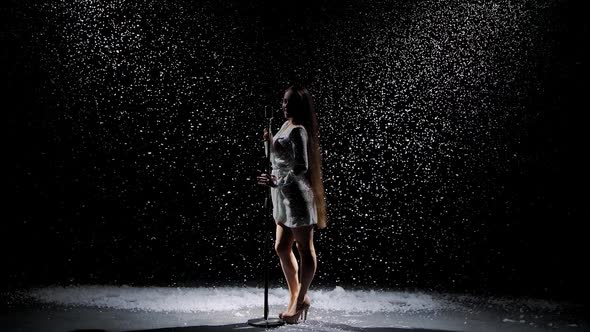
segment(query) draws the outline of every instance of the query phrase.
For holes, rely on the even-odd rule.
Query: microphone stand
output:
[[[265,221],[264,247],[264,255],[263,259],[264,263],[264,276],[265,280],[264,303],[264,316],[261,318],[256,318],[248,320],[248,324],[252,326],[269,328],[267,327],[276,327],[284,325],[284,321],[278,318],[269,318],[268,315],[269,310],[268,299],[269,276],[268,267],[268,239],[269,235],[266,227],[266,223]],[[272,120],[273,120],[272,111],[269,118],[266,106],[265,108],[265,119],[268,119],[267,131],[268,133],[268,140],[264,140],[266,169],[267,174],[271,174],[270,147]],[[271,190],[271,186],[268,186],[264,204],[264,213],[265,217],[262,219],[266,220],[270,216],[272,220]]]

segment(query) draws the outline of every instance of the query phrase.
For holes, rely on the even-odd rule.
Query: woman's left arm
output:
[[[290,136],[293,152],[294,164],[292,169],[285,175],[278,178],[277,187],[281,187],[286,186],[293,182],[297,178],[302,176],[308,171],[308,162],[307,145],[308,137],[305,128],[301,127],[296,127],[291,130]]]

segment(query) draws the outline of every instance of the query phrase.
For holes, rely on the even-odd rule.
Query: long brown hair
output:
[[[289,112],[292,113],[294,122],[304,126],[308,134],[308,170],[305,175],[309,181],[314,194],[314,199],[317,209],[317,226],[319,230],[327,227],[327,220],[325,194],[322,178],[322,164],[320,147],[319,142],[319,127],[315,111],[313,99],[310,93],[305,87],[297,85],[291,85],[285,92],[291,90],[291,94],[288,101]]]

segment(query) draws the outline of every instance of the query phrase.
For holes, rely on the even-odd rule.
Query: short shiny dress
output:
[[[276,176],[275,187],[271,187],[271,193],[273,208],[273,216],[276,223],[282,223],[289,228],[317,224],[317,210],[312,189],[305,175],[308,170],[308,138],[306,129],[301,125],[289,125],[289,121],[286,121],[272,139],[270,155],[272,167],[272,175]]]

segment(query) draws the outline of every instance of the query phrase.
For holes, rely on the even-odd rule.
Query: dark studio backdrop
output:
[[[580,300],[586,287],[584,225],[588,220],[588,177],[585,163],[586,95],[582,90],[582,71],[587,65],[581,46],[588,33],[581,1],[540,0],[460,1],[321,1],[278,4],[249,1],[13,1],[4,10],[3,54],[8,80],[6,110],[14,114],[14,139],[7,142],[16,152],[16,193],[6,201],[14,213],[6,218],[4,288],[54,284],[201,285],[263,285],[262,262],[264,233],[272,237],[274,225],[262,211],[265,192],[254,179],[264,167],[262,136],[265,107],[278,112],[283,91],[293,82],[304,83],[314,96],[319,123],[329,227],[314,234],[319,267],[311,288],[338,286],[509,294]],[[271,256],[271,282],[285,286],[277,256]],[[283,123],[282,113],[276,113],[275,130]]]

